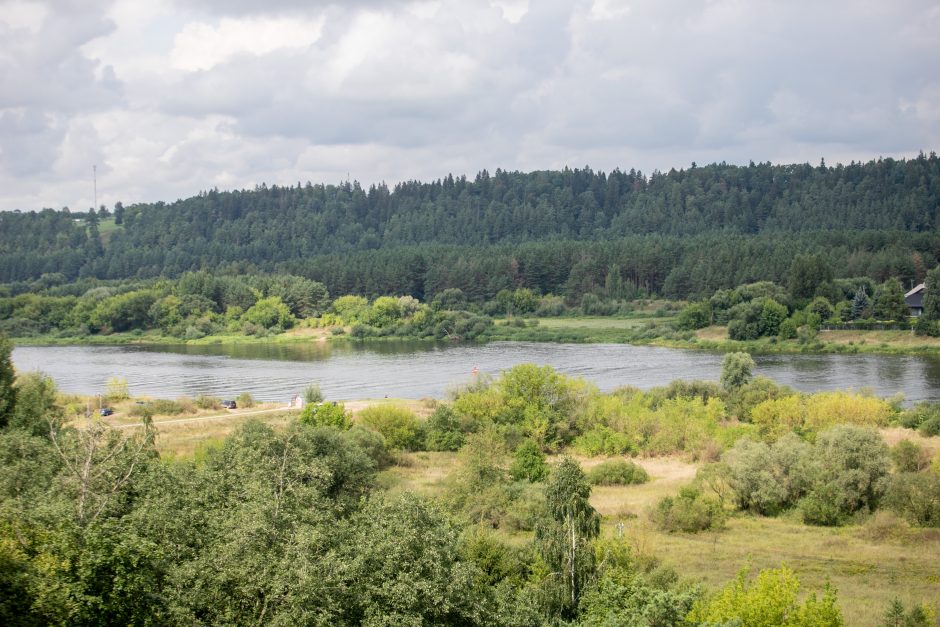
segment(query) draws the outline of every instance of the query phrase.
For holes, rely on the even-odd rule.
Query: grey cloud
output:
[[[195,9],[222,16],[267,15],[289,13],[302,13],[321,10],[328,7],[361,8],[392,8],[404,4],[406,0],[176,0],[176,4],[182,9],[189,10]]]
[[[0,145],[3,149],[0,164],[7,171],[19,176],[36,175],[52,169],[72,118],[83,113],[105,110],[120,103],[122,88],[112,69],[86,57],[79,47],[91,40],[108,33],[115,26],[81,3],[64,3],[55,6],[36,33],[0,25],[0,40],[4,41],[0,61]]]
[[[234,56],[202,72],[159,70],[116,78],[104,63],[89,59],[78,47],[114,27],[89,5],[72,4],[52,14],[41,35],[0,32],[0,174],[22,174],[24,181],[12,181],[23,198],[36,191],[32,180],[67,149],[83,156],[98,139],[92,127],[75,133],[75,119],[90,112],[122,111],[121,126],[101,141],[139,146],[145,158],[123,149],[121,175],[128,189],[152,199],[198,191],[199,186],[305,181],[311,168],[317,176],[337,181],[349,170],[366,182],[473,172],[498,167],[536,169],[569,165],[653,169],[717,160],[736,162],[911,154],[940,145],[940,37],[940,11],[933,0],[869,3],[755,0],[630,1],[628,11],[605,21],[590,16],[592,1],[531,0],[527,14],[516,24],[507,23],[489,3],[442,0],[436,15],[419,21],[397,0],[322,1],[168,0],[179,8],[176,27],[189,17],[214,27],[225,17],[326,17],[321,38],[310,47]],[[356,21],[371,13],[396,21],[386,49],[376,49],[369,58],[350,60],[346,73],[330,74]],[[146,114],[147,125],[134,124]]]

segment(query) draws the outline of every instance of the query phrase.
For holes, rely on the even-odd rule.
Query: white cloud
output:
[[[315,43],[321,36],[324,21],[322,17],[314,19],[281,18],[224,18],[216,25],[200,22],[188,23],[176,37],[170,57],[172,66],[177,69],[189,71],[207,70],[241,53],[247,53],[260,56],[282,49],[305,48]]]

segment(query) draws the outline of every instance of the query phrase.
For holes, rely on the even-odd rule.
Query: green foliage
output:
[[[781,340],[793,339],[797,337],[798,329],[796,322],[791,318],[789,318],[780,323],[778,330],[778,335]]]
[[[14,387],[15,377],[15,372],[11,361],[12,343],[5,336],[0,335],[0,428],[6,426],[14,410],[16,401],[16,392]]]
[[[754,340],[760,337],[777,335],[781,324],[787,317],[787,307],[771,298],[762,297],[735,305],[728,312],[729,321],[728,330],[730,339],[743,341]]]
[[[707,301],[699,303],[692,303],[683,308],[680,312],[677,318],[676,325],[678,329],[692,330],[704,328],[711,324],[712,317],[711,308]]]
[[[934,403],[927,401],[923,401],[903,411],[897,417],[898,423],[902,426],[911,429],[917,429],[925,422],[935,417],[940,416],[940,403]]]
[[[650,513],[650,518],[659,529],[669,532],[675,532],[696,533],[701,531],[721,529],[724,525],[725,515],[718,501],[706,495],[701,488],[693,484],[680,489],[676,497],[667,496],[661,499]]]
[[[859,286],[852,300],[850,314],[850,319],[855,320],[870,317],[871,311],[871,303],[867,291],[863,286]]]
[[[287,305],[277,296],[272,296],[258,301],[246,310],[242,317],[244,321],[266,329],[272,329],[277,328],[282,330],[291,328],[295,324],[295,319]]]
[[[548,474],[548,467],[545,462],[545,455],[533,440],[524,440],[516,449],[513,454],[513,459],[509,469],[510,476],[516,480],[534,482],[542,481]]]
[[[634,485],[649,482],[649,475],[640,465],[624,460],[616,459],[605,461],[595,466],[588,471],[587,478],[590,484],[595,485]]]
[[[417,450],[423,447],[424,441],[424,435],[421,424],[413,412],[406,408],[401,406],[381,404],[383,405],[373,405],[362,410],[358,416],[359,423],[381,434],[389,447],[406,450]]]
[[[552,572],[560,575],[542,582],[550,592],[555,594],[562,618],[572,617],[576,612],[581,595],[595,573],[595,562],[591,543],[600,534],[600,517],[588,501],[591,490],[579,465],[573,459],[565,457],[552,473],[545,488],[546,515],[538,520],[535,529],[535,545],[541,557]]]
[[[630,454],[637,452],[637,444],[630,435],[616,431],[605,425],[595,427],[579,436],[573,442],[574,447],[580,452],[589,456],[596,456],[603,455],[608,456]]]
[[[873,313],[876,318],[880,320],[905,321],[910,317],[909,309],[905,301],[903,288],[897,279],[889,279],[878,287],[875,293],[873,309]]]
[[[425,447],[431,451],[456,451],[464,444],[464,435],[460,428],[460,423],[452,407],[446,404],[439,404],[428,419],[425,425]]]
[[[733,494],[735,504],[738,509],[747,510],[764,515],[774,515],[795,505],[808,489],[810,468],[813,458],[812,447],[796,436],[791,434],[770,445],[745,439],[739,440],[722,458],[727,469],[726,480]]]
[[[688,617],[689,622],[693,624],[722,625],[740,625],[744,627],[842,627],[843,621],[834,590],[827,586],[820,600],[814,592],[801,605],[798,600],[800,585],[798,578],[788,567],[762,570],[753,581],[748,581],[748,570],[742,570],[736,579],[709,599],[696,602]]]
[[[490,622],[492,609],[483,590],[479,570],[472,562],[460,559],[460,536],[457,528],[447,521],[446,516],[428,503],[409,494],[394,500],[373,499],[352,517],[345,532],[346,538],[336,556],[328,559],[342,565],[333,608],[336,613],[328,622],[336,624],[392,625],[477,624]]]
[[[823,432],[818,438],[815,446],[810,488],[799,504],[805,522],[820,525],[839,525],[850,515],[861,510],[873,511],[878,504],[885,490],[890,463],[888,449],[877,432],[852,425],[840,425]]]
[[[614,541],[599,541],[595,543],[600,573],[595,583],[584,592],[579,605],[578,625],[590,626],[627,625],[641,627],[682,627],[688,624],[685,619],[699,595],[699,590],[675,584],[675,574],[657,567],[655,561],[645,564],[623,545]]]
[[[353,295],[348,295],[337,298],[333,301],[331,308],[340,318],[348,323],[364,320],[368,310],[368,302],[364,297]]]
[[[344,407],[341,403],[329,402],[306,404],[299,418],[300,422],[306,425],[317,427],[330,427],[342,430],[350,429],[351,421]]]
[[[919,430],[922,435],[929,437],[940,436],[940,415],[934,414],[924,420],[919,426]]]
[[[739,352],[725,354],[722,364],[720,379],[722,386],[729,391],[734,391],[740,388],[750,380],[756,364],[748,353]]]
[[[790,296],[794,301],[806,301],[812,298],[820,286],[832,280],[833,274],[831,267],[821,256],[814,254],[810,255],[797,255],[792,261],[788,274],[787,285]]]
[[[110,402],[118,402],[126,400],[130,398],[128,384],[126,378],[115,377],[107,379],[104,397],[104,399]]]
[[[304,388],[303,397],[305,405],[322,403],[325,398],[318,383],[311,383]]]
[[[503,523],[506,518],[515,495],[511,490],[508,469],[508,453],[503,436],[493,426],[477,432],[467,435],[465,445],[458,451],[456,467],[448,478],[447,497],[452,506],[473,522],[498,527]]]
[[[907,520],[910,524],[923,527],[940,527],[940,475],[932,472],[900,472],[890,477],[885,491],[884,502],[885,507]]]
[[[820,321],[826,321],[833,317],[834,314],[834,310],[829,300],[824,297],[820,296],[813,299],[806,307],[805,311],[809,314],[814,314],[818,316]]]
[[[389,326],[397,322],[402,317],[402,311],[397,298],[383,296],[375,300],[372,304],[369,310],[368,319],[369,324],[379,328]]]
[[[935,611],[926,604],[911,607],[910,611],[906,611],[904,604],[900,599],[894,599],[889,605],[884,617],[881,627],[932,627],[936,624],[935,617]]]
[[[235,399],[236,403],[239,408],[252,408],[255,404],[255,400],[252,395],[248,392],[242,392]]]
[[[208,410],[215,410],[221,408],[221,399],[217,397],[201,394],[194,399],[195,404],[199,409]]]
[[[381,434],[358,425],[354,425],[341,433],[345,441],[361,449],[372,461],[375,468],[380,469],[387,467],[394,461]]]
[[[530,364],[523,364],[506,371],[492,388],[463,394],[456,399],[454,406],[457,413],[477,421],[492,422],[521,429],[522,433],[536,442],[543,451],[551,451],[570,441],[575,433],[575,416],[580,400],[589,387],[582,382],[565,378],[548,366],[540,367]]]
[[[929,468],[931,460],[929,451],[909,440],[905,439],[900,441],[892,448],[890,452],[896,471],[901,473],[910,472],[919,472]]]
[[[940,322],[940,266],[939,266],[927,272],[925,283],[925,290],[923,300],[923,312],[920,318],[926,322]]]
[[[35,436],[48,436],[50,430],[55,428],[61,423],[63,411],[56,403],[56,389],[53,379],[39,372],[25,374],[18,377],[15,384],[16,404],[8,423],[8,427],[21,429]]]

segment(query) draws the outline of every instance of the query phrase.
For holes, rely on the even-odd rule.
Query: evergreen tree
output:
[[[925,282],[925,291],[923,301],[923,312],[922,317],[927,321],[936,321],[940,320],[940,266],[932,270],[928,271]]]
[[[863,286],[859,286],[853,298],[851,308],[851,319],[855,320],[866,317],[870,313],[869,308],[870,303],[868,295],[864,287]]]
[[[903,288],[897,279],[889,279],[882,284],[878,288],[875,295],[874,308],[874,316],[880,320],[889,320],[900,321],[907,320],[909,314],[909,310],[905,301]]]

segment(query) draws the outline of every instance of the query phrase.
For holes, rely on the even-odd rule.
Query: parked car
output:
[[[232,400],[226,400],[222,401],[222,406],[227,409],[236,409],[237,407],[236,401]]]
[[[111,408],[107,407],[99,409],[99,414],[102,416],[108,416],[112,415],[115,411]]]

